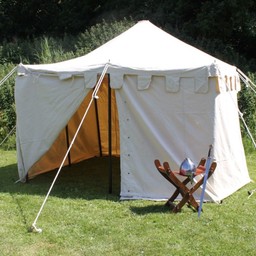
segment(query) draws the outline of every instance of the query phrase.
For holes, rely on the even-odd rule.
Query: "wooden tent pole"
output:
[[[65,128],[66,134],[66,138],[67,148],[68,150],[70,145],[69,140],[69,136],[68,127],[68,123]],[[70,168],[71,166],[71,155],[69,150],[68,155],[68,164]]]
[[[110,75],[108,73],[108,139],[109,157],[109,192],[111,195],[112,191],[112,180],[113,176],[112,169],[112,116],[111,95],[110,79]]]
[[[100,157],[102,157],[102,152],[101,137],[100,128],[99,119],[98,108],[97,99],[94,99],[95,113],[96,119],[97,131],[98,143],[99,147]]]

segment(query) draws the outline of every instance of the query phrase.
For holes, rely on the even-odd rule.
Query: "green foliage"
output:
[[[43,36],[30,40],[18,39],[12,42],[4,41],[0,47],[0,64],[11,63],[15,65],[19,64],[21,62],[25,64],[30,63],[28,64],[48,63],[65,60],[74,57],[74,47],[76,38],[73,36],[65,36],[61,38],[57,38],[48,36]]]
[[[243,139],[244,150],[246,155],[249,155],[255,153],[255,147],[252,140],[249,136],[247,132],[244,129],[244,127],[242,128],[243,132],[244,135],[242,139]]]
[[[86,28],[90,22],[100,10],[99,6],[102,1],[96,0],[79,1],[75,0],[66,0],[64,1],[58,0],[41,1],[29,0],[23,1],[11,0],[6,1],[0,1],[0,35],[4,38],[12,40],[14,38],[28,38],[39,37],[45,34],[62,36],[66,34],[77,34]]]
[[[248,87],[243,84],[242,85],[242,90],[238,97],[239,108],[248,127],[254,139],[256,140],[256,89],[254,86]],[[256,85],[256,81],[255,74],[249,72],[248,76],[251,81]],[[244,125],[241,126],[242,133],[244,137],[248,137],[249,136],[247,131]]]
[[[78,35],[98,23],[104,19],[108,22],[115,20],[121,20],[125,17],[130,17],[135,21],[147,19],[179,38],[217,57],[221,57],[224,61],[228,61],[246,71],[255,71],[256,67],[255,61],[256,57],[254,47],[256,43],[256,6],[254,0],[243,1],[242,5],[240,0],[207,0],[201,1],[179,0],[175,1],[163,0],[110,0],[106,1],[100,0],[89,0],[85,1],[71,0],[60,1],[56,0],[44,1],[25,0],[25,1],[10,0],[0,2],[0,41],[16,42],[18,40],[32,40],[35,38],[46,36],[63,37],[66,35]],[[232,56],[237,56],[234,60]],[[207,42],[211,42],[210,46]]]
[[[73,52],[63,48],[63,42],[57,39],[50,37],[43,37],[34,41],[35,48],[34,52],[35,60],[38,63],[44,64],[49,63],[53,63],[66,60],[69,59],[76,57],[75,56],[74,52]]]
[[[9,132],[15,126],[16,118],[15,110],[14,95],[14,83],[15,75],[13,75],[3,84],[0,87],[0,144]],[[1,79],[5,77],[15,66],[12,64],[7,64],[1,65],[0,63],[0,75]],[[10,148],[14,148],[15,146],[15,142],[14,144],[10,143],[13,144],[8,146]]]
[[[123,20],[119,21],[107,22],[104,20],[100,23],[98,23],[87,30],[83,33],[80,33],[78,36],[76,45],[77,55],[81,55],[86,54],[105,43],[123,32],[135,24],[135,22],[131,20],[124,18]]]
[[[200,10],[196,15],[195,24],[190,34],[194,38],[196,37],[199,43],[199,40],[215,41],[211,48],[204,48],[211,52],[215,52],[215,57],[220,57],[241,68],[249,72],[250,68],[246,64],[246,61],[252,61],[254,58],[254,64],[250,67],[254,69],[256,68],[255,61],[256,56],[255,53],[254,46],[256,42],[256,24],[255,13],[256,9],[255,2],[251,0],[246,1],[242,5],[240,0],[215,0],[213,1],[206,1],[201,5]],[[234,58],[236,54],[241,56],[238,58]]]
[[[26,40],[18,39],[12,42],[4,41],[0,48],[0,79],[4,78],[19,62],[34,64],[41,63],[50,63],[62,61],[76,57],[85,54],[118,35],[133,25],[133,21],[124,18],[123,20],[110,22],[103,21],[99,23],[77,36],[67,35],[61,38],[57,37],[44,36],[36,38],[32,40]],[[14,84],[15,74],[5,82],[0,88],[0,143],[7,135],[15,125],[16,119],[14,97]],[[10,137],[3,145],[4,148],[15,148],[15,141]]]

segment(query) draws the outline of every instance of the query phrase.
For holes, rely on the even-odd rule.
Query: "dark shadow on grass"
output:
[[[155,213],[166,213],[170,214],[170,209],[166,206],[164,205],[164,201],[163,204],[159,204],[159,203],[146,206],[139,207],[131,206],[130,209],[133,213],[140,215],[143,215]]]
[[[102,199],[118,201],[120,192],[120,159],[114,157],[112,160],[112,193],[109,195],[109,161],[107,157],[95,157],[73,165],[70,167],[63,167],[55,183],[50,195],[62,198],[83,198],[89,200],[98,199]],[[39,175],[33,179],[28,181],[28,183],[15,183],[18,179],[17,165],[13,164],[8,166],[0,167],[0,192],[25,194],[34,195],[46,195],[52,183],[57,172],[56,170]]]

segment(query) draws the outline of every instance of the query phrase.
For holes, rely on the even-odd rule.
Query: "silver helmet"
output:
[[[186,157],[182,163],[181,162],[180,169],[180,174],[183,175],[191,177],[193,177],[196,171],[196,167],[194,163],[193,163],[191,159],[187,158]]]

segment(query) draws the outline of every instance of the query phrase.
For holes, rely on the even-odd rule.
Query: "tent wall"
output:
[[[233,193],[244,185],[251,181],[248,174],[245,155],[242,142],[238,111],[237,98],[237,92],[230,90],[229,91],[220,93],[216,98],[215,110],[214,135],[214,144],[215,148],[214,152],[214,156],[217,160],[218,166],[217,172],[213,176],[211,181],[208,186],[211,198],[223,198]]]
[[[112,111],[112,154],[121,156],[121,199],[128,199],[144,198],[149,199],[163,199],[169,196],[173,187],[159,175],[154,166],[154,159],[158,158],[162,161],[168,161],[173,169],[178,169],[181,162],[187,157],[191,158],[196,164],[200,161],[201,157],[205,157],[211,143],[214,148],[214,157],[217,161],[218,165],[215,173],[208,182],[206,199],[218,201],[228,196],[245,184],[249,182],[249,178],[241,140],[237,107],[237,88],[233,87],[225,91],[226,82],[216,77],[203,79],[198,90],[198,80],[191,76],[181,74],[174,87],[168,86],[168,77],[155,75],[148,77],[133,75],[124,75],[122,83],[115,89],[111,99]],[[17,131],[18,136],[17,145],[21,175],[27,169],[30,178],[54,168],[58,168],[66,152],[67,146],[65,128],[67,124],[70,141],[74,135],[90,99],[92,90],[85,87],[83,78],[76,76],[62,81],[57,77],[42,76],[38,77],[31,76],[19,77],[19,85],[16,92],[19,96],[16,101],[18,116],[23,117],[18,120]],[[103,155],[108,155],[108,82],[106,78],[99,90],[97,103],[99,127],[99,134],[97,128],[97,122],[95,104],[91,107],[70,153],[72,164],[91,157],[100,155],[99,140],[101,145]],[[24,130],[25,122],[31,124],[29,134]],[[25,104],[22,98],[23,94],[25,98]]]
[[[220,81],[216,78],[210,78],[206,86],[207,90],[199,93],[195,91],[194,78],[180,78],[179,87],[174,93],[166,92],[166,85],[164,77],[153,77],[149,86],[146,90],[138,90],[138,81],[136,76],[125,76],[123,88],[116,91],[119,112],[121,139],[121,195],[122,199],[133,198],[147,198],[156,199],[168,197],[173,187],[160,176],[154,166],[153,162],[157,157],[161,161],[169,161],[171,167],[177,170],[184,159],[189,156],[197,165],[201,158],[206,157],[210,143],[214,146],[214,156],[218,163],[216,174],[209,180],[207,188],[208,199],[219,200],[229,195],[249,181],[249,176],[244,174],[247,169],[241,140],[236,100],[237,91],[223,93],[219,94],[218,90]],[[236,183],[239,178],[240,182]]]

